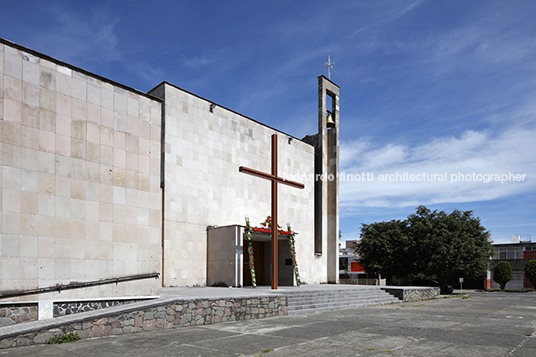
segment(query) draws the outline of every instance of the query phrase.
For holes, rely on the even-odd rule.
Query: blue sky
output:
[[[439,210],[471,210],[491,232],[494,242],[508,242],[512,234],[536,234],[536,20],[536,2],[530,1],[231,1],[93,1],[5,1],[0,16],[0,36],[7,39],[142,91],[148,91],[164,80],[295,136],[300,137],[317,132],[317,75],[328,75],[324,67],[328,53],[335,64],[330,77],[341,89],[341,171],[349,174],[374,173],[374,181],[341,182],[340,205],[343,239],[357,239],[362,223],[405,218],[420,204]],[[523,181],[487,182],[474,180],[452,182],[455,177],[474,174],[525,174]],[[436,175],[436,181],[380,181],[380,174],[393,175],[397,173]],[[447,181],[438,181],[440,173]]]

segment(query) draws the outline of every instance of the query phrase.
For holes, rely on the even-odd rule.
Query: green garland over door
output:
[[[253,247],[252,232],[263,233],[271,233],[271,218],[269,215],[264,222],[261,222],[261,226],[264,228],[258,227],[251,227],[250,223],[248,218],[246,218],[246,226],[245,231],[247,238],[248,245],[249,265],[252,281],[252,286],[257,287],[256,280],[254,261],[254,252]],[[295,247],[295,238],[296,232],[292,231],[290,226],[288,226],[286,231],[281,230],[281,226],[278,226],[278,234],[288,236],[289,240],[289,246],[293,264],[293,268],[296,280],[297,286],[301,286],[301,283],[297,261]]]

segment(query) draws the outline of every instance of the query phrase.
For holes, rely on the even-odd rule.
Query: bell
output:
[[[327,128],[333,128],[335,127],[335,123],[332,116],[331,112],[328,112],[327,118],[326,121]]]

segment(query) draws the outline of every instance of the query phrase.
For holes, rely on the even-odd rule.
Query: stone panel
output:
[[[314,174],[314,150],[312,146],[218,105],[210,111],[211,102],[168,84],[162,84],[152,92],[166,97],[165,138],[165,223],[165,258],[164,283],[168,286],[206,285],[207,267],[206,228],[210,226],[243,225],[247,216],[254,226],[265,220],[270,213],[270,182],[238,172],[240,165],[267,172],[271,172],[271,134],[278,134],[279,152],[279,175],[285,177],[298,174],[300,178],[312,178]],[[279,193],[279,216],[281,225],[291,224],[293,230],[299,233],[296,240],[298,263],[303,267],[302,276],[304,282],[313,283],[327,281],[320,274],[322,261],[315,258],[313,250],[314,202],[313,181],[308,181],[303,191],[280,184]]]
[[[141,174],[149,181],[159,182],[159,173],[153,173],[147,168],[160,165],[160,153],[149,155],[147,148],[160,146],[160,138],[151,137],[150,130],[160,132],[160,115],[152,116],[143,111],[161,113],[161,103],[140,92],[103,80],[81,70],[61,64],[2,40],[0,47],[0,118],[1,126],[0,145],[2,156],[0,181],[1,203],[0,218],[1,226],[0,249],[2,278],[1,291],[66,284],[74,280],[89,281],[143,273],[160,272],[160,211],[154,212],[155,203],[162,199],[159,185],[137,185]],[[83,291],[68,290],[61,293],[62,299],[95,297],[152,296],[157,295],[158,281],[151,279],[115,287],[94,288]],[[153,212],[153,230],[147,230],[149,212]],[[140,154],[138,142],[143,137],[144,152]],[[142,191],[152,200],[138,200]],[[144,234],[146,243],[142,246],[137,243]],[[27,296],[20,300],[35,300],[36,296]],[[129,213],[129,230],[124,229]],[[114,247],[120,242],[128,249]],[[149,239],[149,234],[156,234],[156,238]]]

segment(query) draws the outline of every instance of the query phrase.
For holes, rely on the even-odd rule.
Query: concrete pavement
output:
[[[14,348],[0,351],[0,356],[204,356],[264,356],[268,357],[289,356],[496,356],[536,356],[536,293],[470,293],[469,298],[453,297],[410,303],[404,303],[326,312],[220,324],[91,339],[58,345],[45,345]]]

